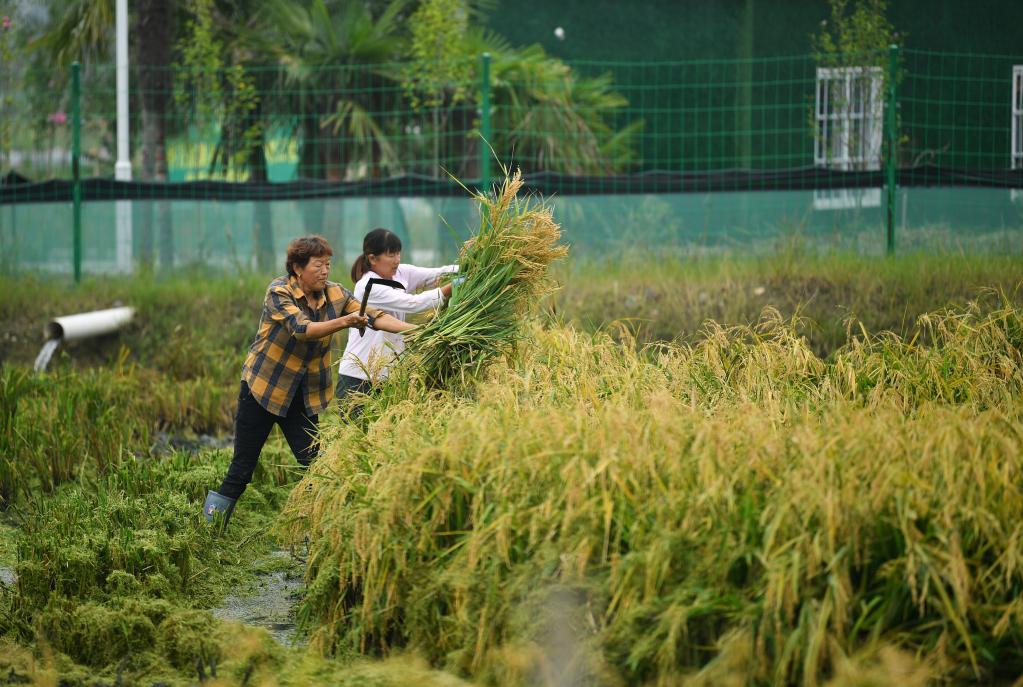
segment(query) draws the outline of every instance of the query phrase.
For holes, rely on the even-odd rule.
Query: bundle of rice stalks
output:
[[[549,264],[567,254],[567,247],[558,244],[561,228],[553,221],[551,209],[540,199],[517,196],[522,186],[521,172],[506,177],[499,190],[494,195],[474,194],[480,205],[480,230],[465,246],[459,258],[460,274],[466,280],[455,288],[447,307],[434,319],[406,338],[407,349],[382,396],[423,384],[428,388],[447,387],[473,378],[494,358],[511,351],[521,337],[523,318],[542,297],[555,289],[548,275]]]

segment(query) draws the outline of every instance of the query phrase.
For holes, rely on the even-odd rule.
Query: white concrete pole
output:
[[[117,135],[117,160],[115,166],[115,179],[119,181],[130,181],[132,177],[130,153],[129,102],[128,11],[127,0],[116,0],[115,21],[116,27],[116,81]],[[133,270],[133,249],[132,206],[131,201],[119,200],[116,204],[116,260],[118,271],[129,272]]]

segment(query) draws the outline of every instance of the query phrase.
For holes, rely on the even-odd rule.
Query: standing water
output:
[[[37,373],[45,370],[61,340],[60,338],[54,338],[46,341],[43,345],[35,361],[34,369]]]

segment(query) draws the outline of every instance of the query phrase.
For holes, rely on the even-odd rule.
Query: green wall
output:
[[[638,3],[606,0],[499,0],[490,17],[490,26],[517,45],[540,44],[551,54],[564,59],[637,60],[677,60],[740,57],[746,44],[743,36],[744,12],[753,7],[753,51],[757,57],[808,53],[809,37],[830,14],[825,0],[650,0]],[[890,0],[889,16],[897,30],[904,34],[904,46],[912,49],[1020,55],[1023,51],[1023,0]],[[552,33],[557,26],[563,27],[566,39],[559,41]]]
[[[582,73],[612,72],[616,88],[630,103],[615,119],[616,129],[640,118],[646,125],[635,141],[641,170],[683,171],[743,169],[770,170],[812,166],[814,142],[813,111],[817,65],[810,55],[810,37],[830,13],[825,0],[650,1],[643,3],[567,0],[554,3],[525,0],[514,3],[501,0],[490,17],[491,26],[517,44],[540,43],[553,55],[569,60]],[[997,170],[1009,167],[1011,74],[1013,64],[1023,64],[1023,0],[977,0],[973,2],[891,1],[889,15],[907,52],[902,58],[899,88],[900,165],[936,164],[948,167]],[[558,25],[566,31],[563,42],[554,36]]]

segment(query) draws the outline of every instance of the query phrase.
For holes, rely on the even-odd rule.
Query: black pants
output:
[[[372,385],[369,381],[346,375],[340,373],[335,391],[335,396],[340,400],[351,393],[359,393],[368,394],[372,389]]]
[[[296,393],[286,416],[277,416],[264,409],[252,395],[244,380],[241,385],[235,422],[234,453],[232,462],[218,492],[225,497],[236,499],[242,494],[251,480],[261,452],[275,423],[279,425],[293,453],[301,465],[308,466],[317,454],[317,448],[314,443],[314,434],[317,428],[318,416],[308,414],[301,389]]]
[[[367,380],[340,374],[335,391],[335,395],[338,400],[343,400],[347,395],[355,393],[370,394],[373,390],[373,385]],[[362,405],[359,404],[349,410],[348,419],[352,421],[358,420],[362,414]]]

